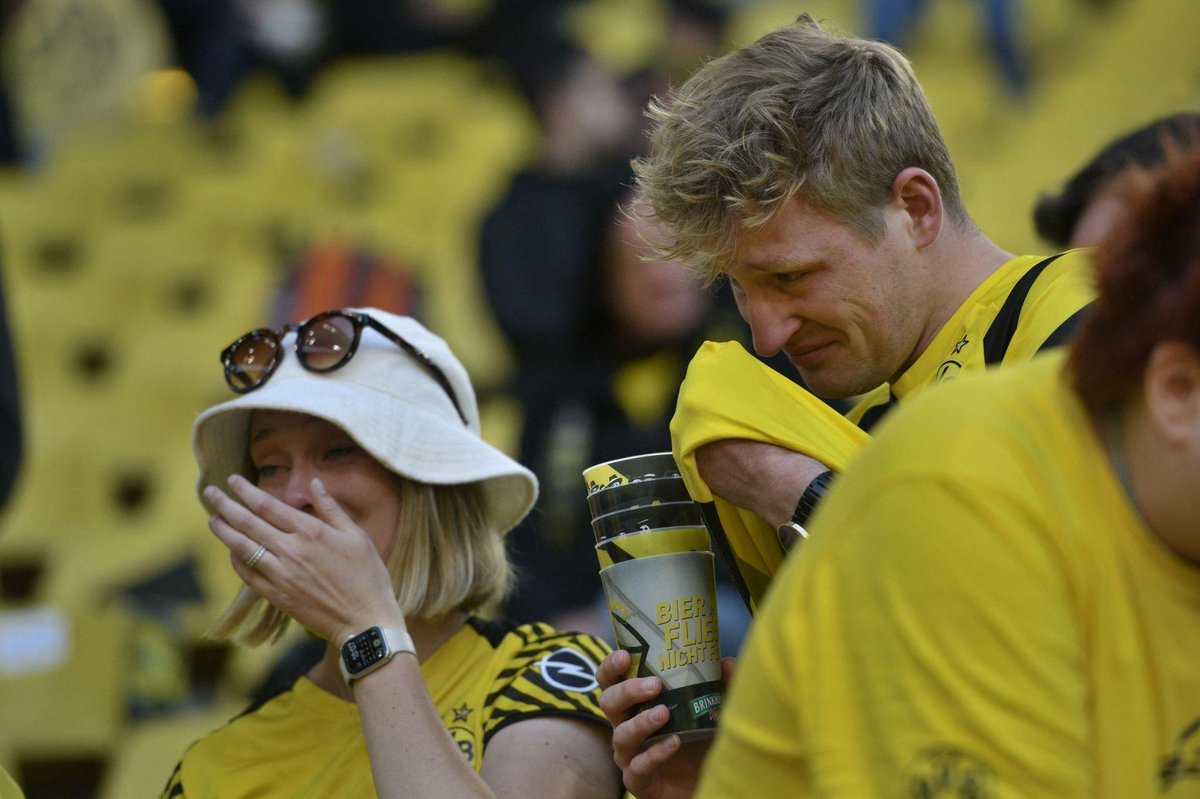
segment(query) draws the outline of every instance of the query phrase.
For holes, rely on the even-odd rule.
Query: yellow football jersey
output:
[[[966,378],[902,406],[835,484],[812,521],[812,535],[800,554],[784,563],[750,635],[702,779],[700,797],[788,796],[1168,797],[1200,797],[1200,569],[1180,559],[1149,531],[1126,496],[1084,408],[1062,378],[1063,353],[1053,353],[1024,365]]]
[[[277,797],[291,799],[327,797],[371,799],[376,796],[357,706],[331,695],[303,676],[288,690],[191,745],[161,795],[166,799]],[[610,649],[604,642],[591,636],[559,632],[541,623],[509,628],[472,619],[420,666],[428,690],[449,734],[477,773],[483,766],[488,741],[500,728],[525,719],[546,716],[572,717],[609,726],[598,705],[600,690],[595,680],[595,669]]]

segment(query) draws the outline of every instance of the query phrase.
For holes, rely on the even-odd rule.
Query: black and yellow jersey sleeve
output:
[[[590,635],[557,631],[544,623],[532,623],[513,628],[500,643],[498,650],[506,660],[489,687],[484,706],[487,710],[482,731],[485,741],[506,725],[535,716],[567,716],[609,725],[599,706],[600,689],[594,674],[599,663],[612,650],[606,643]]]

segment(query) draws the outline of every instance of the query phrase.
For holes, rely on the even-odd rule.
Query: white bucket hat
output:
[[[236,472],[249,478],[247,454],[251,412],[257,409],[292,411],[315,416],[337,425],[390,471],[416,481],[441,485],[483,482],[489,523],[499,532],[507,532],[529,513],[537,496],[537,480],[531,472],[481,438],[478,406],[467,372],[444,341],[415,320],[374,309],[347,309],[370,316],[428,355],[445,374],[469,423],[464,424],[445,390],[422,363],[370,327],[364,326],[356,354],[344,367],[321,375],[303,369],[294,350],[295,332],[287,334],[282,359],[273,375],[260,388],[204,411],[192,426],[192,447],[199,466],[198,491],[212,484],[224,489],[227,478]]]

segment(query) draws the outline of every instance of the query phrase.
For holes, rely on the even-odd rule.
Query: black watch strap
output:
[[[803,527],[807,527],[808,521],[818,505],[827,492],[835,476],[831,470],[826,470],[818,475],[811,481],[802,494],[792,515],[792,520]]]

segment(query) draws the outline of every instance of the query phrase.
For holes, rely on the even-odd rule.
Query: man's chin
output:
[[[821,371],[797,370],[806,389],[812,394],[825,401],[845,400],[857,397],[870,391],[880,384],[864,387],[862,380],[853,380],[828,374]]]

